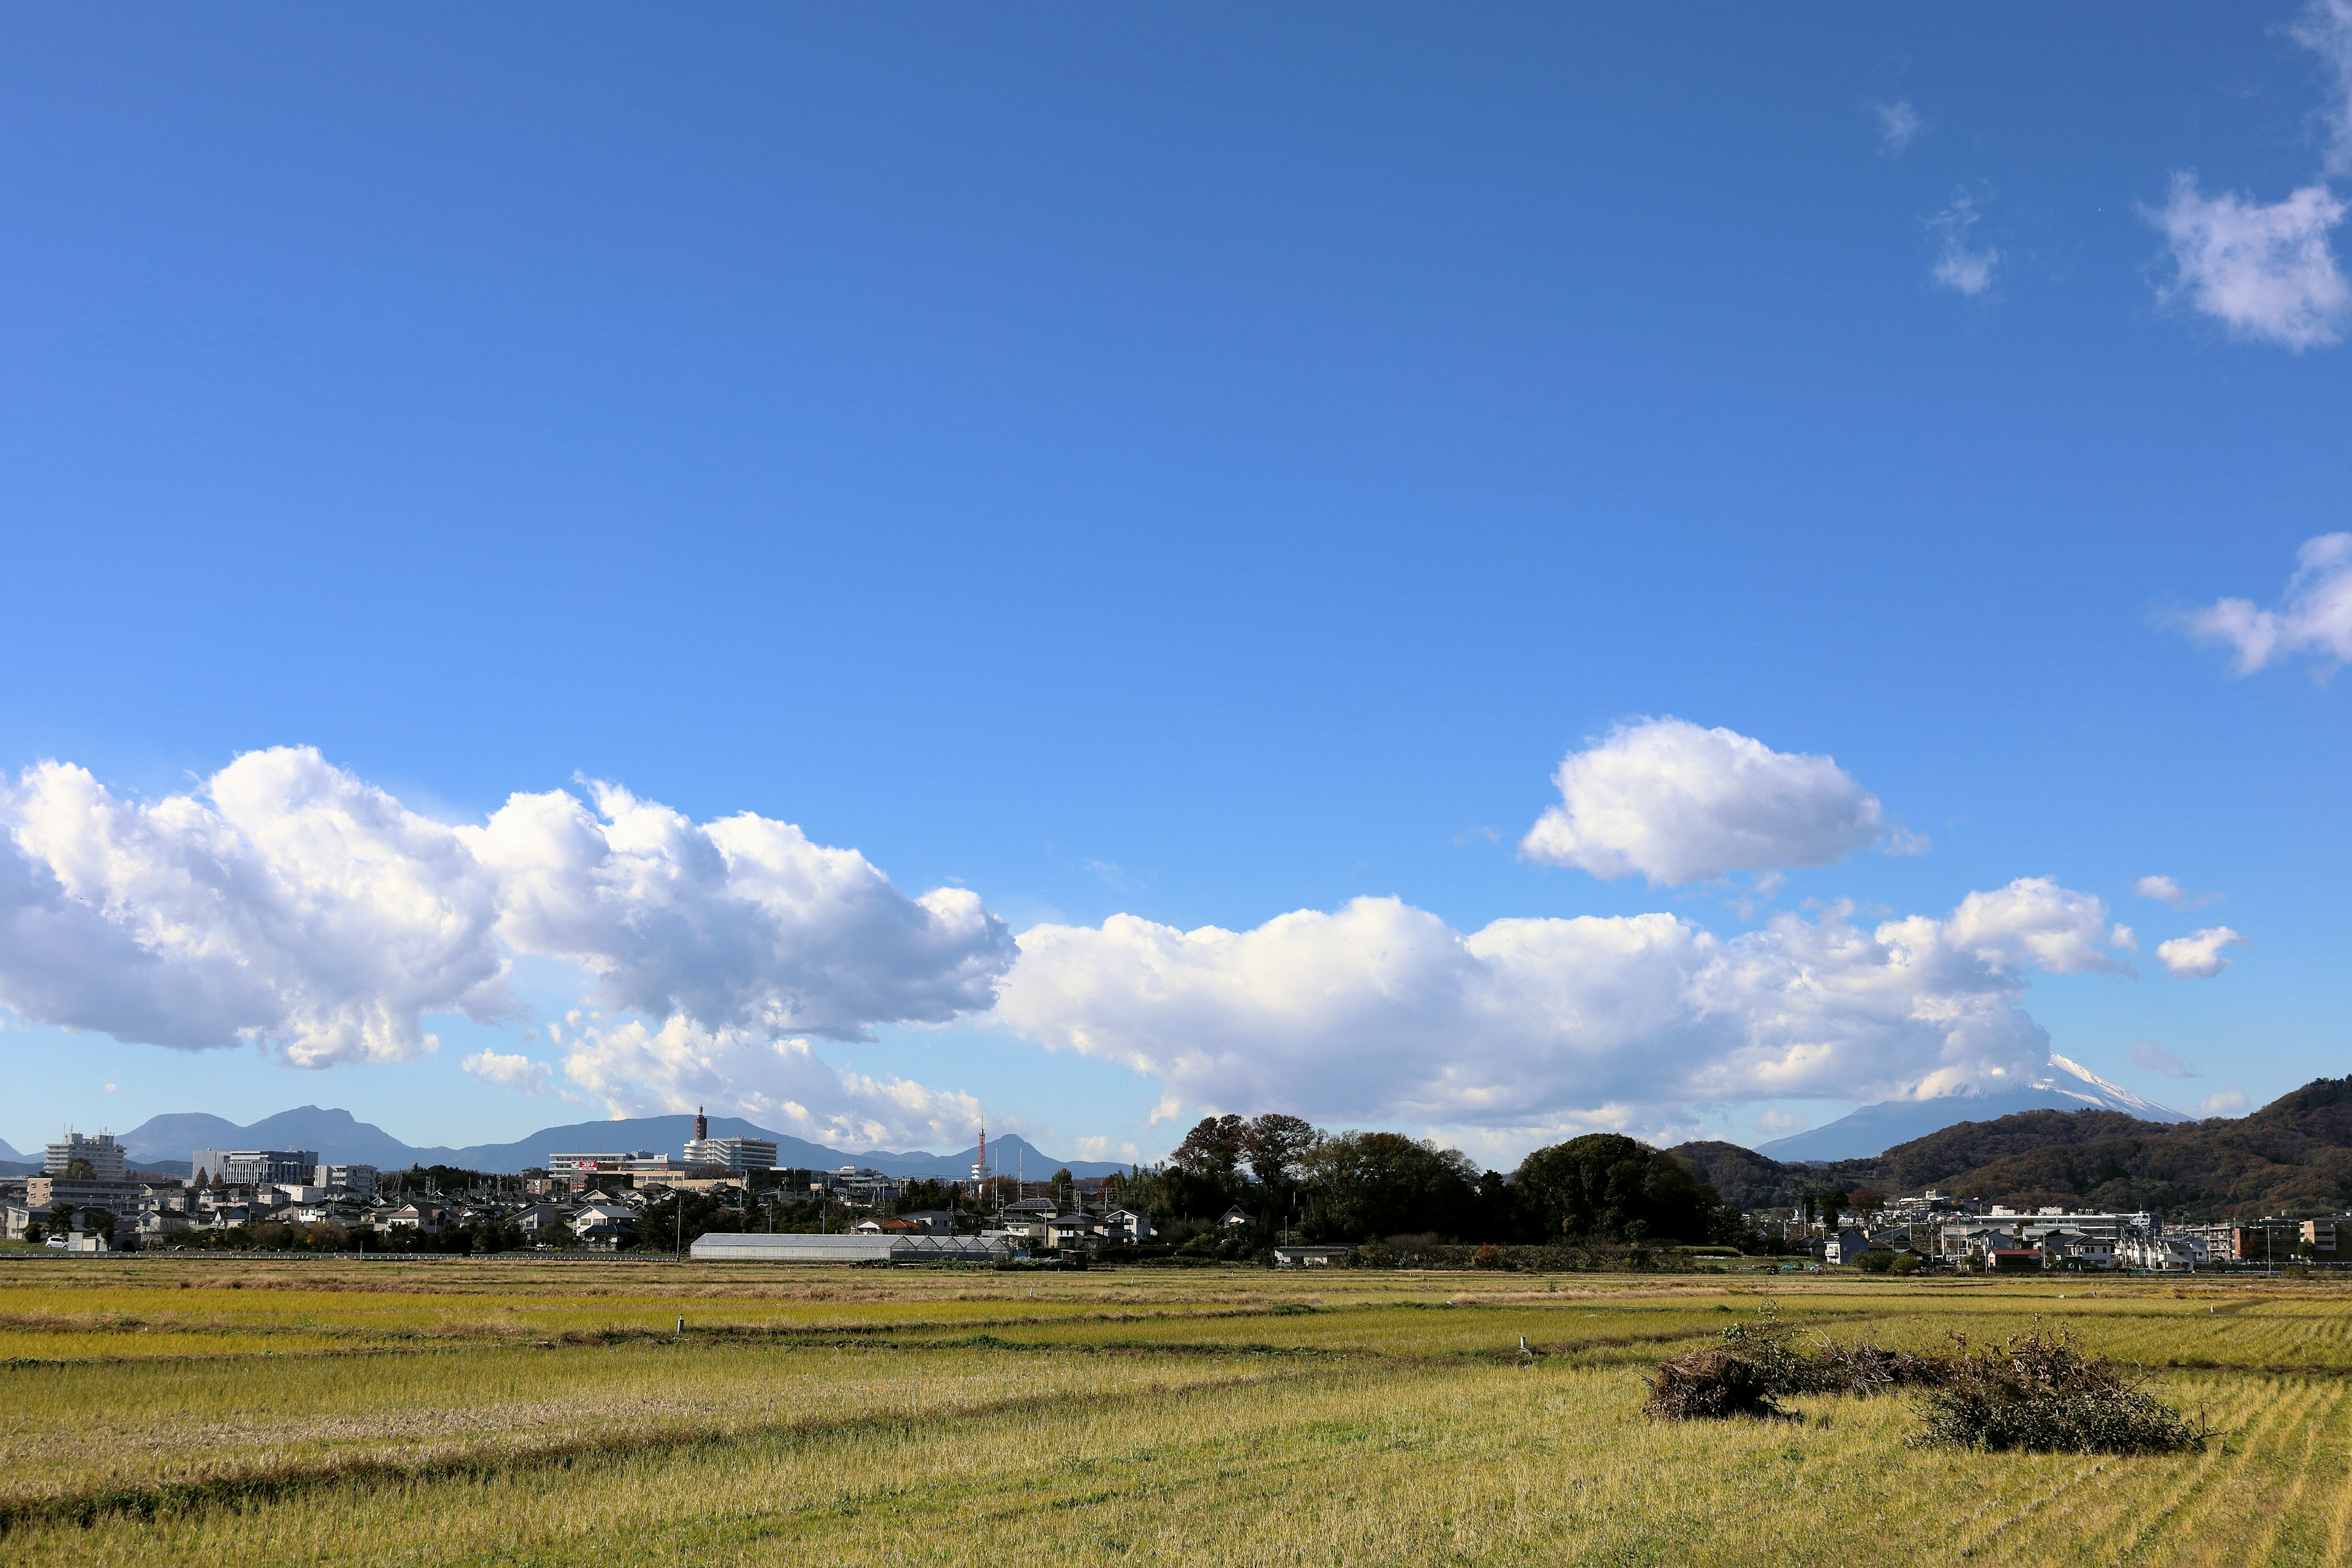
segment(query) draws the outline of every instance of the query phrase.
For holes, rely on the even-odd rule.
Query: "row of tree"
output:
[[[1737,1237],[1739,1218],[1681,1161],[1633,1139],[1614,1134],[1591,1134],[1533,1152],[1508,1174],[1481,1168],[1460,1151],[1390,1131],[1327,1131],[1292,1115],[1208,1117],[1193,1127],[1166,1163],[1105,1183],[1121,1204],[1148,1212],[1160,1227],[1178,1232],[1213,1223],[1235,1206],[1248,1212],[1257,1230],[1313,1241],[1363,1241],[1397,1235],[1432,1235],[1465,1243],[1642,1242],[1725,1243]]]

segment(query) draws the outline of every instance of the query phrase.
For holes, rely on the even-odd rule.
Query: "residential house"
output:
[[[635,1238],[638,1226],[638,1215],[622,1205],[590,1205],[583,1207],[572,1216],[571,1226],[576,1237],[593,1246],[612,1247],[625,1239]]]
[[[1137,1211],[1118,1208],[1102,1216],[1108,1238],[1115,1244],[1138,1245],[1149,1241],[1154,1231],[1148,1215]]]
[[[1103,1237],[1103,1227],[1100,1221],[1094,1216],[1079,1212],[1056,1215],[1045,1222],[1045,1242],[1048,1247],[1062,1250],[1090,1248],[1099,1245]]]
[[[1870,1238],[1860,1229],[1849,1226],[1839,1230],[1826,1239],[1823,1258],[1826,1263],[1836,1265],[1857,1263],[1871,1247]]]
[[[428,1203],[409,1202],[381,1217],[381,1224],[388,1229],[412,1229],[425,1235],[437,1234],[442,1226],[445,1211],[441,1206]]]
[[[1255,1225],[1255,1216],[1238,1205],[1232,1205],[1219,1217],[1218,1224],[1221,1227],[1247,1227]]]

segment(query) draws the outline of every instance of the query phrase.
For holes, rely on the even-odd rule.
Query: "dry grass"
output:
[[[1790,1398],[1801,1422],[1677,1426],[1643,1421],[1638,1366],[1714,1338],[1759,1298],[1701,1280],[1236,1274],[967,1276],[511,1264],[258,1267],[233,1291],[215,1265],[0,1266],[0,1507],[16,1512],[0,1561],[124,1568],[173,1561],[323,1563],[2277,1563],[2352,1562],[2352,1298],[2326,1289],[1782,1282],[1777,1293],[1801,1331],[1934,1349],[1956,1328],[1981,1342],[2055,1320],[2119,1360],[2217,1363],[2166,1375],[2160,1393],[2233,1433],[2200,1454],[2121,1458],[1918,1450],[1911,1399]],[[182,1361],[87,1347],[172,1343]],[[684,1313],[685,1343],[657,1339]]]

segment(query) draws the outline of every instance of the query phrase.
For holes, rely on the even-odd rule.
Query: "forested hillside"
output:
[[[2150,1123],[2114,1111],[2031,1111],[1988,1121],[1958,1123],[1870,1159],[1789,1166],[1734,1145],[1713,1142],[1686,1143],[1671,1150],[1731,1204],[1745,1208],[1788,1205],[1806,1194],[1868,1189],[1896,1197],[1934,1186],[1956,1195],[2033,1206],[2051,1205],[2155,1211],[2179,1218],[2218,1218],[2269,1213],[2333,1212],[2352,1209],[2352,1079],[2317,1080],[2243,1118],[2179,1124]]]

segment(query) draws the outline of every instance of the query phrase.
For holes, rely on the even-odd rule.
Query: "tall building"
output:
[[[712,1139],[706,1135],[688,1142],[682,1153],[687,1165],[718,1167],[735,1172],[773,1169],[778,1160],[778,1145],[772,1141],[738,1137]]]
[[[126,1179],[125,1152],[110,1134],[101,1133],[92,1137],[69,1131],[64,1141],[46,1144],[43,1174],[67,1177],[75,1160],[84,1161],[89,1165],[89,1180],[121,1182]]]
[[[194,1152],[191,1163],[191,1182],[201,1173],[213,1184],[255,1185],[281,1183],[310,1184],[320,1159],[317,1151],[228,1151],[200,1149]]]
[[[693,1121],[693,1135],[683,1150],[684,1163],[690,1167],[714,1167],[734,1172],[772,1169],[776,1164],[779,1146],[772,1141],[745,1138],[710,1139],[707,1116],[699,1106]]]

